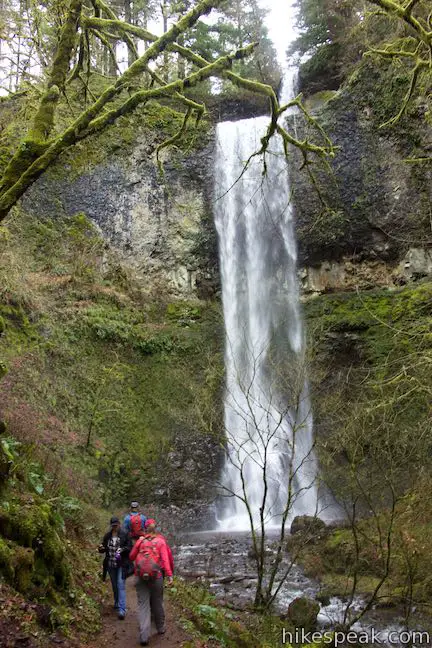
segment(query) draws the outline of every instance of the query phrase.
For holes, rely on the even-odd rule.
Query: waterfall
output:
[[[255,525],[259,523],[259,509],[263,507],[266,526],[280,525],[281,516],[290,500],[288,522],[297,514],[314,514],[317,506],[316,462],[313,450],[312,418],[307,383],[304,340],[296,271],[296,247],[288,172],[281,137],[274,136],[265,157],[267,171],[263,176],[263,157],[253,157],[244,172],[245,163],[258,148],[269,122],[268,116],[218,124],[215,172],[215,220],[218,236],[226,339],[225,354],[226,387],[224,409],[224,417],[227,440],[227,455],[222,474],[218,518],[221,529],[249,530],[251,515]],[[292,78],[285,81],[286,95],[292,88]],[[246,496],[248,507],[235,495]]]

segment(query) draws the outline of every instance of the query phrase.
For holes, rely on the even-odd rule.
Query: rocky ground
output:
[[[133,584],[133,577],[127,580],[127,602],[128,612],[125,621],[118,620],[117,615],[112,608],[111,601],[105,606],[103,614],[103,631],[93,642],[81,644],[80,648],[105,648],[114,644],[119,648],[132,648],[139,645],[139,632],[137,614],[137,606],[135,590]],[[167,620],[167,632],[163,635],[157,635],[155,627],[149,644],[152,648],[172,648],[187,645],[197,647],[201,645],[193,641],[191,637],[181,627],[176,609],[170,601],[166,601],[165,605]]]
[[[256,570],[252,549],[251,540],[247,533],[224,533],[213,531],[187,534],[182,539],[182,544],[177,548],[176,563],[176,573],[186,578],[201,581],[209,584],[210,590],[221,604],[227,603],[231,606],[242,609],[253,603],[256,581]],[[283,611],[289,601],[299,596],[308,596],[313,597],[319,590],[318,584],[304,576],[299,567],[294,566],[280,596],[279,605]],[[273,553],[270,545],[266,550],[269,556]],[[269,541],[275,539],[270,536]]]

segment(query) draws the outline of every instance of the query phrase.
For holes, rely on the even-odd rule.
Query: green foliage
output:
[[[83,515],[83,505],[81,501],[74,497],[66,495],[60,495],[55,503],[56,508],[65,524],[70,523],[77,526],[81,523]]]
[[[175,589],[169,591],[176,603],[181,606],[183,613],[183,622],[187,629],[199,639],[204,642],[213,641],[219,645],[228,648],[262,648],[276,644],[280,637],[282,622],[278,618],[265,615],[255,617],[251,615],[238,613],[217,604],[213,596],[204,589],[196,585],[189,585],[181,581],[176,581]]]
[[[183,326],[188,326],[201,318],[201,310],[199,304],[194,305],[188,302],[172,302],[167,305],[166,314],[168,319]]]
[[[13,465],[16,463],[18,457],[18,453],[17,451],[21,444],[17,440],[12,437],[6,438],[2,437],[0,440],[0,444],[1,450],[3,454],[9,463]]]
[[[136,311],[130,311],[123,309],[116,309],[110,306],[99,305],[86,310],[80,323],[101,340],[117,343],[131,347],[146,355],[151,355],[161,353],[170,353],[184,349],[181,339],[177,337],[176,333],[169,330],[165,331],[152,332],[150,327],[143,326],[142,316]]]
[[[307,95],[309,95],[324,90],[330,90],[339,88],[341,80],[340,59],[342,46],[339,42],[323,44],[306,62],[302,63],[299,69],[299,89]]]
[[[276,52],[265,25],[265,19],[268,12],[260,6],[256,0],[238,0],[234,3],[223,2],[220,8],[220,13],[216,23],[208,25],[202,21],[198,22],[188,35],[186,42],[188,46],[205,58],[213,60],[227,52],[243,47],[246,43],[259,42],[257,50],[245,61],[236,61],[233,65],[233,71],[249,79],[257,79],[274,87],[278,85],[280,78],[280,72]]]
[[[305,54],[318,52],[322,46],[341,43],[352,28],[362,17],[358,9],[362,5],[354,0],[344,0],[340,3],[333,0],[297,0],[296,4],[298,15],[297,22],[300,34],[293,42],[289,49],[289,54],[297,54],[301,56]]]
[[[83,214],[55,221],[47,219],[34,220],[21,213],[17,219],[11,219],[0,259],[0,272],[6,279],[8,288],[2,295],[0,311],[6,322],[6,329],[0,340],[0,354],[10,368],[9,381],[0,387],[7,410],[10,431],[18,430],[21,438],[43,439],[66,455],[65,466],[54,468],[56,482],[73,487],[77,497],[111,503],[114,498],[122,501],[139,486],[144,494],[155,487],[160,463],[167,456],[180,429],[187,434],[220,434],[220,419],[216,414],[214,405],[222,380],[220,346],[223,337],[219,306],[194,302],[147,302],[125,278],[111,273],[108,281],[102,273],[101,242]],[[51,490],[52,486],[46,483],[36,465],[28,474],[29,488],[36,492]],[[78,270],[77,257],[92,271],[84,274]],[[174,496],[181,498],[187,495],[177,488]],[[13,394],[9,392],[9,384],[15,385]],[[10,260],[16,271],[11,272]]]
[[[1,566],[3,566],[3,575],[18,591],[47,596],[56,589],[64,590],[70,584],[70,569],[65,558],[63,531],[60,518],[49,504],[39,497],[43,492],[42,484],[47,480],[41,469],[35,462],[19,461],[28,457],[24,447],[11,439],[2,439],[1,451],[8,460],[12,467],[7,476],[6,490],[2,493],[3,500],[0,504],[0,534],[3,538]],[[21,493],[26,487],[30,488],[35,494],[27,499],[22,498]],[[40,579],[41,571],[45,573],[45,578]]]
[[[82,545],[77,545],[76,538],[86,520],[86,515],[82,502],[62,492],[53,498],[52,479],[34,459],[34,448],[6,437],[0,447],[0,464],[5,456],[12,468],[8,474],[3,476],[0,504],[0,581],[12,587],[15,601],[17,592],[43,606],[46,612],[44,626],[52,630],[58,628],[67,633],[72,625],[79,620],[80,632],[94,632],[98,627],[99,604],[100,594],[94,579],[98,565]],[[92,531],[89,525],[86,530],[86,541],[91,537]],[[45,630],[35,627],[43,640]],[[91,517],[93,522],[99,518],[92,512]],[[41,493],[40,484],[46,487]]]
[[[422,603],[427,586],[418,565],[423,564],[425,528],[431,525],[432,511],[426,501],[424,480],[429,481],[432,470],[429,429],[432,346],[432,282],[425,281],[390,290],[384,289],[322,296],[305,304],[312,361],[311,376],[315,423],[319,431],[317,446],[323,480],[345,508],[352,526],[335,531],[327,537],[318,538],[303,550],[303,559],[310,574],[322,578],[328,594],[349,592],[353,587],[370,594],[380,585],[380,595],[398,602],[402,590],[413,589],[415,601]],[[409,527],[413,537],[408,541],[404,533]]]

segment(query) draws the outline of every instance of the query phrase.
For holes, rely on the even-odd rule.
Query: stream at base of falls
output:
[[[175,552],[176,574],[188,580],[199,582],[206,585],[219,604],[243,610],[253,603],[257,579],[250,535],[246,532],[220,532],[214,531],[185,533]],[[429,641],[410,644],[404,640],[402,619],[396,608],[379,608],[370,610],[352,629],[360,636],[370,635],[374,630],[376,641],[372,645],[399,648],[410,645],[414,648],[423,648],[432,646]],[[277,613],[281,615],[286,614],[290,602],[299,597],[316,599],[322,589],[317,581],[305,576],[301,568],[294,564],[278,596],[275,608]],[[346,604],[346,599],[332,597],[327,605],[320,604],[317,630],[322,631],[334,628],[342,619]],[[353,602],[352,612],[362,609],[363,599],[358,595]],[[269,533],[266,551],[270,557],[272,550],[272,542],[277,538]],[[289,556],[285,554],[284,563],[289,564]],[[416,631],[424,633],[424,628],[416,627]]]

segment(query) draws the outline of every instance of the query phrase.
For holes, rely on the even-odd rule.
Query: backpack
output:
[[[157,578],[162,575],[162,568],[160,562],[160,556],[158,539],[154,537],[144,537],[140,543],[138,554],[135,560],[135,572],[142,580],[147,581],[155,580]]]
[[[143,534],[142,525],[142,518],[141,514],[130,515],[130,527],[131,531],[130,532],[131,537],[133,537],[137,538]]]

